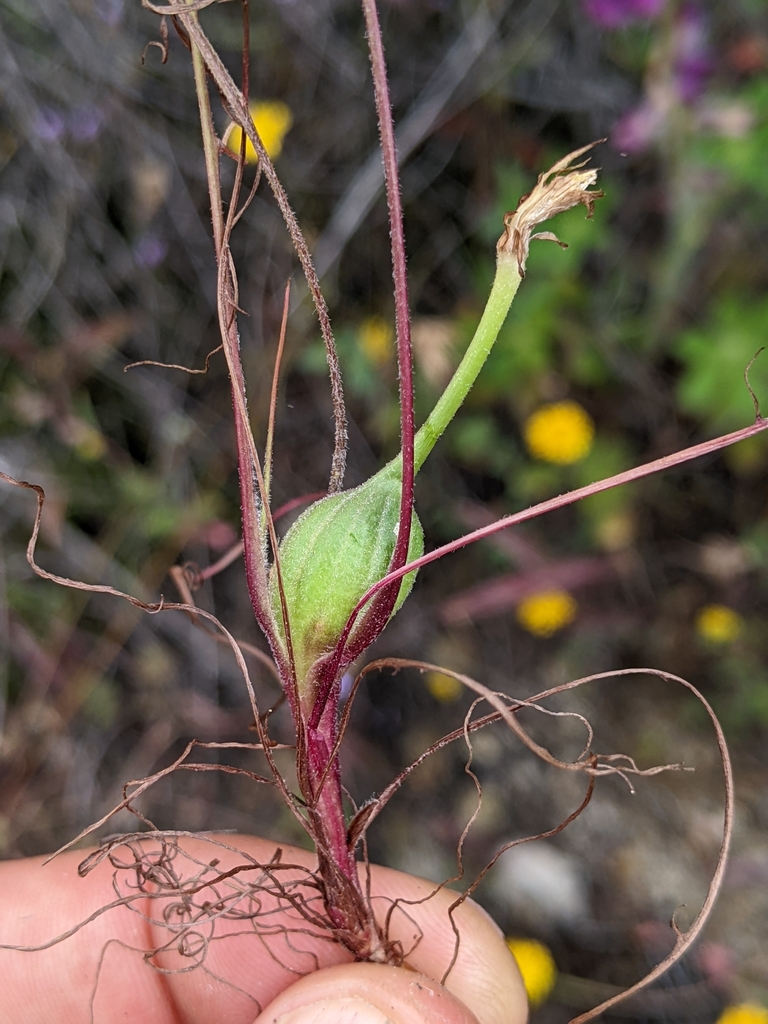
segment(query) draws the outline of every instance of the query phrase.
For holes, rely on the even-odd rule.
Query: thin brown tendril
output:
[[[756,360],[765,349],[765,346],[761,346],[753,356],[745,368],[744,373],[744,378],[745,384],[752,400],[755,411],[756,421],[762,419],[759,402],[749,380],[749,373]]]

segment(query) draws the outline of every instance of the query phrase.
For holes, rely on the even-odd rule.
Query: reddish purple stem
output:
[[[402,468],[401,495],[398,532],[387,579],[407,561],[413,512],[414,461],[414,438],[415,432],[412,358],[406,256],[397,154],[381,29],[375,0],[362,0],[368,38],[384,170],[390,229],[394,290],[397,350],[400,393]],[[377,589],[378,597],[370,606],[353,645],[347,645],[356,617],[350,620],[332,653],[326,661],[318,681],[317,695],[309,723],[309,729],[317,727],[340,671],[366,649],[376,638],[389,620],[399,592],[398,586]]]
[[[375,0],[363,0],[382,150],[389,217],[393,272],[397,348],[400,391],[402,464],[402,492],[398,541],[393,554],[392,567],[397,569],[405,562],[409,543],[413,496],[414,464],[414,405],[409,303],[402,207],[396,146],[383,45]]]

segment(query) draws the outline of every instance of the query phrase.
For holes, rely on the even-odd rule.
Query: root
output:
[[[523,701],[489,689],[470,677],[443,667],[419,661],[389,658],[378,660],[365,667],[356,680],[356,686],[367,672],[384,669],[415,668],[422,672],[436,671],[453,677],[479,696],[467,713],[463,728],[441,738],[398,775],[382,794],[359,812],[349,825],[356,838],[363,838],[367,829],[415,768],[434,752],[461,738],[465,740],[470,756],[465,769],[478,786],[478,804],[460,838],[457,848],[458,878],[463,875],[461,852],[468,829],[479,813],[480,786],[470,767],[472,758],[471,733],[502,720],[517,738],[544,762],[562,770],[584,772],[589,778],[587,793],[578,808],[554,829],[508,843],[500,849],[450,908],[450,915],[472,894],[503,852],[517,845],[557,834],[587,808],[597,777],[618,775],[633,789],[630,776],[647,777],[669,771],[694,770],[681,764],[660,765],[642,769],[626,754],[596,754],[591,751],[592,728],[584,717],[572,712],[556,712],[540,706],[542,700],[594,682],[639,675],[652,676],[681,685],[694,695],[704,708],[713,726],[722,766],[724,783],[724,816],[723,835],[716,865],[702,907],[687,931],[681,931],[673,917],[670,923],[675,935],[674,949],[637,983],[569,1022],[573,1024],[584,1024],[651,985],[684,956],[699,936],[710,915],[723,884],[734,823],[734,788],[732,764],[722,727],[709,702],[692,683],[674,674],[651,668],[637,668],[598,673],[547,689]],[[587,730],[588,744],[573,762],[563,761],[532,739],[517,719],[517,713],[526,707],[555,717],[571,717],[580,720]],[[484,700],[495,709],[478,720],[470,720],[475,708]],[[454,926],[456,941],[454,957],[442,981],[446,978],[456,961],[460,939],[458,929]],[[453,878],[442,883],[433,892],[458,879]]]
[[[312,817],[317,808],[307,807],[289,789],[273,758],[276,745],[267,734],[268,717],[260,713],[242,648],[216,617],[190,603],[148,603],[107,585],[88,584],[52,574],[36,564],[35,553],[45,496],[41,487],[0,473],[0,480],[37,493],[37,514],[27,550],[27,560],[37,575],[69,588],[118,596],[151,614],[176,610],[209,624],[232,650],[247,687],[259,743],[202,743],[193,739],[173,763],[150,777],[125,784],[122,802],[57,852],[62,852],[104,826],[118,811],[129,810],[147,830],[108,838],[78,868],[83,876],[107,859],[113,870],[112,883],[115,899],[67,931],[38,946],[1,946],[30,952],[45,949],[68,938],[111,909],[125,907],[140,915],[162,941],[141,952],[147,964],[164,973],[182,973],[206,967],[210,944],[233,934],[232,924],[256,938],[284,968],[291,970],[275,951],[275,939],[281,937],[287,951],[309,956],[307,974],[318,966],[316,955],[301,948],[301,936],[343,945],[359,958],[404,964],[421,939],[405,950],[388,938],[393,913],[431,899],[447,885],[464,878],[463,846],[482,805],[482,789],[472,769],[472,733],[501,721],[533,753],[553,768],[587,774],[588,786],[582,802],[562,823],[537,835],[516,839],[501,848],[447,911],[455,939],[453,955],[442,980],[446,979],[456,963],[462,938],[453,914],[478,886],[507,848],[559,833],[588,806],[597,778],[616,774],[632,789],[632,779],[675,770],[692,770],[679,763],[640,768],[629,755],[594,753],[592,727],[582,715],[542,707],[543,700],[590,683],[634,675],[651,675],[686,687],[704,707],[714,728],[723,769],[725,789],[724,830],[717,864],[704,904],[689,929],[683,933],[673,920],[674,950],[643,979],[570,1023],[583,1024],[650,985],[682,957],[700,934],[722,885],[733,827],[733,776],[724,734],[711,706],[691,682],[657,669],[629,669],[595,674],[545,690],[523,701],[491,690],[468,676],[424,662],[387,658],[370,664],[356,677],[328,764],[334,763],[349,720],[352,701],[363,677],[372,670],[413,668],[451,675],[476,695],[461,728],[440,738],[392,781],[380,795],[355,813],[347,828],[347,840],[350,856],[359,842],[365,850],[366,831],[414,770],[431,754],[460,739],[469,750],[465,770],[477,789],[477,805],[461,833],[456,849],[457,873],[416,902],[392,898],[384,915],[377,946],[364,947],[330,919],[328,889],[322,844],[317,845],[321,861],[316,869],[283,861],[280,848],[268,863],[260,863],[217,838],[159,830],[134,805],[150,787],[176,770],[240,773],[256,783],[275,787],[310,839],[318,840]],[[563,761],[531,737],[517,717],[524,708],[554,717],[575,717],[584,727],[587,741],[574,761]],[[210,749],[242,748],[260,753],[267,761],[267,775],[236,767],[187,761],[195,747]],[[202,840],[242,858],[236,867],[220,871],[218,857],[200,861],[185,848],[184,839]],[[369,874],[364,900],[374,921]],[[491,705],[491,713],[472,718],[482,704]]]

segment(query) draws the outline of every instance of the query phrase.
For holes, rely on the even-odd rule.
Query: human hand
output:
[[[528,1004],[518,970],[497,927],[478,906],[468,901],[458,908],[454,918],[461,935],[458,958],[443,987],[438,983],[453,957],[455,936],[446,913],[456,894],[442,889],[436,896],[391,915],[389,938],[402,942],[410,969],[352,962],[349,953],[313,928],[297,929],[297,915],[265,894],[257,933],[251,921],[219,917],[203,963],[185,973],[165,973],[144,962],[143,952],[165,945],[169,938],[159,905],[142,896],[140,903],[112,908],[66,939],[35,953],[0,948],[0,1024],[133,1024],[406,1024],[525,1024]],[[29,946],[40,945],[66,931],[115,899],[113,866],[105,859],[83,879],[76,873],[84,852],[67,852],[44,866],[41,857],[0,863],[0,943]],[[413,902],[431,894],[433,884],[386,868],[371,867],[371,902],[382,919],[396,897]],[[203,837],[179,840],[187,857],[176,867],[191,876],[216,856],[218,873],[243,863],[236,851],[221,849]],[[263,864],[270,863],[278,844],[248,836],[217,837]],[[315,861],[308,852],[282,846],[282,861],[311,869]],[[152,963],[173,971],[188,965],[176,953],[162,953]],[[128,892],[124,877],[121,892]]]

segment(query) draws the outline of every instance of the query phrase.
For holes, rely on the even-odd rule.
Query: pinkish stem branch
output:
[[[469,533],[430,552],[392,572],[368,590],[361,599],[348,620],[346,634],[350,632],[359,613],[378,592],[408,574],[470,544],[488,537],[500,531],[574,503],[585,498],[646,477],[703,456],[711,454],[768,429],[768,418],[759,417],[753,425],[676,452],[645,464],[552,498]]]

